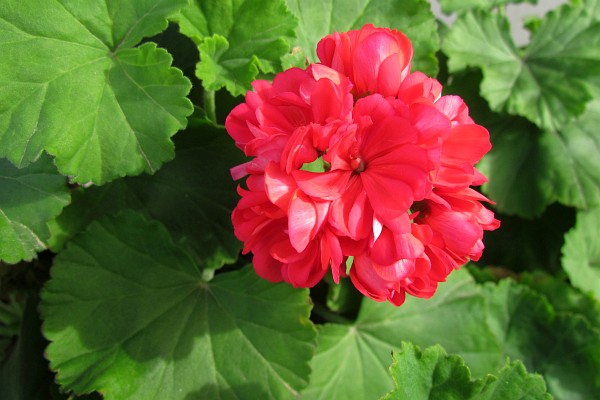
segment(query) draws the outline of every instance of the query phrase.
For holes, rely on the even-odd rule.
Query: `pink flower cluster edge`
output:
[[[235,234],[244,244],[243,253],[253,252],[253,266],[258,275],[272,282],[286,281],[296,287],[313,287],[330,271],[335,282],[347,276],[361,293],[377,301],[388,301],[397,306],[404,302],[406,294],[429,299],[450,273],[470,260],[479,260],[484,247],[482,240],[484,231],[496,229],[499,225],[492,212],[481,203],[490,201],[472,188],[487,180],[474,166],[491,148],[488,131],[470,118],[468,108],[460,97],[442,94],[442,84],[420,72],[411,72],[412,44],[400,31],[366,25],[362,29],[328,35],[317,44],[319,62],[304,69],[292,68],[276,75],[272,83],[262,80],[255,81],[244,102],[232,110],[225,123],[227,131],[251,161],[232,168],[232,177],[237,180],[247,176],[245,187],[237,187],[241,198],[232,215]]]

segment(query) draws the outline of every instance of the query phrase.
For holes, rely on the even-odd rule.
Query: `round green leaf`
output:
[[[156,222],[150,222],[135,213],[127,213],[93,223],[56,258],[51,278],[42,293],[43,332],[51,342],[46,353],[61,385],[77,393],[100,391],[106,400],[119,399],[247,398],[281,399],[292,398],[306,385],[309,372],[308,362],[314,350],[315,329],[309,319],[310,307],[307,290],[296,290],[285,284],[273,284],[257,277],[251,267],[219,275],[209,282],[203,281],[201,271],[189,255],[175,245],[164,227]]]
[[[512,114],[524,116],[542,128],[558,129],[584,111],[586,102],[591,99],[591,92],[600,89],[597,77],[600,73],[600,22],[584,6],[565,5],[547,14],[542,20],[525,51],[518,50],[511,37],[508,20],[503,16],[479,10],[461,15],[444,39],[442,47],[449,58],[448,66],[451,73],[471,66],[481,68],[484,76],[480,92],[494,111],[506,111]]]
[[[186,117],[194,110],[186,97],[191,85],[179,70],[171,67],[171,56],[151,42],[132,49],[144,37],[156,34],[166,27],[168,15],[186,4],[185,0],[134,0],[116,2],[55,0],[41,2],[34,0],[5,0],[0,5],[0,77],[0,154],[20,167],[35,160],[44,150],[55,157],[59,171],[78,182],[92,181],[98,184],[123,176],[156,171],[163,162],[173,157],[173,145],[169,138],[186,124]]]
[[[9,263],[16,263],[22,260],[31,260],[37,252],[43,250],[47,247],[50,234],[47,223],[57,216],[70,201],[70,197],[65,177],[57,173],[56,168],[49,157],[43,156],[35,163],[21,169],[17,168],[5,159],[0,159],[0,260]]]

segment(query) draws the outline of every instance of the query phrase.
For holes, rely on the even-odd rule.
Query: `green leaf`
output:
[[[597,128],[600,123],[600,100],[590,101],[584,113],[559,131],[553,130],[539,131],[518,120],[499,126],[489,125],[492,132],[492,149],[479,164],[479,168],[490,180],[482,188],[497,204],[498,209],[504,212],[530,218],[537,216],[552,202],[558,201],[563,204],[585,209],[600,205],[600,138],[597,134]]]
[[[512,114],[524,116],[542,128],[558,129],[584,111],[586,102],[591,99],[591,91],[598,89],[600,69],[600,23],[582,6],[564,5],[544,17],[526,49],[521,52],[515,45],[510,34],[508,20],[503,16],[482,11],[470,12],[459,17],[443,41],[442,48],[449,57],[448,67],[451,73],[470,66],[482,68],[484,78],[480,89],[493,111],[505,111]]]
[[[551,170],[553,177],[552,186],[555,198],[563,204],[572,206],[582,209],[588,209],[600,205],[600,138],[597,133],[600,122],[600,100],[595,100],[588,103],[584,114],[559,131],[549,131],[546,135],[544,142],[547,164],[543,164],[537,167],[542,168],[547,165]]]
[[[35,0],[5,0],[0,5],[0,77],[0,155],[9,158],[16,166],[23,166],[37,159],[44,150],[57,158],[55,162],[60,172],[78,182],[92,181],[98,184],[123,176],[156,171],[162,163],[173,157],[173,144],[168,138],[186,125],[186,117],[194,110],[186,97],[191,85],[179,70],[170,67],[171,56],[151,42],[132,49],[143,37],[151,36],[163,30],[167,24],[165,17],[185,4],[185,0],[154,0],[110,2],[77,2],[62,0],[40,2]]]
[[[294,36],[295,18],[287,9],[283,0],[274,0],[270,1],[254,0],[225,1],[219,0],[194,0],[177,15],[172,18],[179,24],[181,32],[194,40],[199,46],[201,60],[198,64],[196,72],[206,90],[218,90],[224,87],[234,96],[241,95],[251,88],[250,84],[257,76],[259,72],[270,73],[281,71],[280,60],[290,49],[290,44]]]
[[[450,352],[457,353],[462,349],[468,349],[464,356],[468,364],[477,366],[477,376],[493,369],[503,359],[498,344],[487,325],[484,311],[485,303],[478,286],[474,284],[467,272],[458,271],[450,276],[449,281],[441,286],[435,296],[427,302],[409,299],[400,308],[364,299],[355,325],[325,324],[319,331],[317,352],[312,361],[312,374],[309,386],[303,393],[303,398],[314,399],[378,398],[394,389],[388,372],[390,350],[399,349],[403,340],[408,340],[423,346],[439,343]]]
[[[286,0],[288,7],[298,18],[299,23],[296,31],[297,41],[295,45],[303,51],[311,62],[317,62],[316,45],[321,38],[336,31],[340,32],[360,28],[367,23],[371,23],[376,26],[393,28],[403,31],[412,42],[414,50],[413,63],[413,70],[419,70],[434,77],[439,69],[435,55],[439,48],[439,43],[436,20],[430,9],[430,4],[424,0],[393,0],[389,1],[361,0],[350,2],[342,0]]]
[[[580,211],[577,215],[577,221],[575,227],[565,235],[565,243],[563,247],[563,256],[562,260],[563,266],[572,284],[584,292],[592,294],[598,300],[600,300],[600,238],[598,234],[598,226],[600,226],[600,209],[596,208],[588,211]]]
[[[540,375],[528,374],[522,363],[518,361],[509,364],[508,359],[503,368],[491,375],[487,375],[485,379],[472,380],[468,368],[461,357],[454,355],[447,355],[444,349],[439,345],[433,346],[421,351],[419,347],[403,341],[400,352],[393,352],[393,363],[390,369],[396,387],[394,391],[385,396],[381,400],[418,400],[437,399],[478,400],[533,399],[546,400],[553,398],[546,391],[545,382]]]
[[[492,149],[484,157],[477,166],[480,170],[490,180],[482,186],[483,191],[496,203],[496,207],[499,211],[509,214],[514,214],[528,218],[538,217],[555,198],[554,193],[551,160],[547,158],[545,143],[548,135],[541,132],[533,125],[522,118],[505,118],[500,124],[489,124],[492,145]]]
[[[43,332],[51,342],[46,351],[52,368],[58,372],[57,381],[65,388],[80,394],[98,389],[107,400],[120,399],[244,398],[249,394],[256,398],[273,399],[291,398],[306,384],[309,371],[308,362],[314,350],[315,330],[309,319],[310,307],[307,290],[297,290],[286,284],[273,284],[257,277],[251,267],[218,275],[209,283],[203,281],[201,271],[188,254],[174,244],[166,229],[160,223],[149,221],[134,213],[125,213],[93,223],[56,258],[50,280],[43,291],[41,309],[44,321]]]
[[[17,168],[5,159],[0,159],[0,260],[9,263],[16,263],[22,260],[31,260],[37,252],[47,248],[50,234],[47,223],[58,215],[70,200],[69,192],[66,183],[66,178],[56,172],[56,168],[49,157],[43,156],[35,163],[21,169]]]
[[[520,286],[509,280],[503,280],[499,285],[487,284],[483,287],[475,283],[466,271],[456,271],[442,284],[433,298],[429,300],[409,298],[403,306],[396,308],[386,303],[364,301],[355,324],[351,325],[326,324],[320,331],[317,352],[312,362],[313,373],[310,384],[303,394],[308,399],[376,398],[392,390],[392,382],[387,378],[386,367],[390,351],[401,348],[401,341],[408,341],[423,347],[439,344],[449,352],[462,356],[476,379],[502,368],[506,357],[523,362],[528,370],[543,374],[550,393],[561,399],[588,399],[600,396],[600,384],[595,373],[600,367],[600,334],[581,317],[573,315],[557,315],[543,297],[524,286]]]
[[[567,281],[566,277],[557,277],[539,271],[532,273],[522,274],[520,278],[520,283],[526,285],[544,296],[550,302],[557,313],[564,313],[577,314],[582,316],[596,329],[600,329],[600,301],[595,300],[593,296],[583,293],[578,289],[574,287]]]
[[[231,214],[238,197],[235,190],[237,184],[232,180],[228,169],[245,161],[242,153],[235,146],[223,128],[200,122],[193,121],[192,126],[175,137],[177,151],[175,160],[168,163],[155,174],[122,179],[103,186],[80,190],[73,194],[73,202],[55,222],[50,225],[53,234],[51,243],[53,250],[59,251],[67,241],[93,221],[105,215],[112,214],[120,210],[131,209],[142,211],[165,224],[180,245],[186,245],[193,252],[203,268],[216,269],[227,263],[233,263],[238,257],[242,245],[234,235],[231,223]]]
[[[448,356],[442,347],[438,345],[421,351],[419,347],[409,343],[403,342],[399,352],[393,352],[393,363],[390,370],[396,389],[381,399],[384,400],[421,400],[445,398],[450,399],[472,399],[476,393],[480,392],[483,385],[481,380],[472,381],[468,367],[464,365],[464,360],[458,356],[454,355]]]
[[[542,374],[546,381],[550,393],[558,399],[587,399],[600,397],[600,382],[597,375],[600,365],[600,332],[592,328],[584,318],[576,315],[557,314],[544,298],[523,285],[518,285],[510,280],[504,280],[499,285],[485,284],[483,293],[487,300],[486,310],[488,322],[506,356],[520,360],[526,365],[527,369]]]
[[[442,10],[445,14],[449,14],[453,12],[457,12],[459,13],[475,9],[491,10],[497,7],[508,4],[521,3],[537,4],[537,0],[440,0],[439,2]]]

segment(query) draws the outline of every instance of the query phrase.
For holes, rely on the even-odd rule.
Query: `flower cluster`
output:
[[[317,53],[321,62],[303,69],[293,68],[278,74],[271,83],[261,80],[255,81],[244,102],[232,111],[226,121],[227,131],[251,161],[231,169],[235,180],[247,176],[246,188],[239,187],[240,200],[232,216],[236,236],[244,243],[244,253],[252,252],[254,268],[260,276],[273,282],[286,281],[296,287],[313,287],[330,270],[335,282],[348,275],[357,290],[374,300],[402,304],[406,294],[429,298],[451,271],[481,256],[483,232],[500,226],[492,212],[482,205],[487,199],[470,187],[485,183],[485,178],[474,166],[491,147],[487,130],[473,122],[462,99],[456,96],[441,96],[442,84],[420,72],[410,72],[412,49],[410,41],[399,31],[365,25],[362,29],[328,35],[318,43]]]

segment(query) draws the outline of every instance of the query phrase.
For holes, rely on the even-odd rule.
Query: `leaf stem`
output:
[[[334,312],[333,312],[323,305],[317,302],[313,302],[313,312],[318,316],[328,322],[332,322],[346,325],[351,323],[352,321]]]
[[[203,100],[204,110],[208,119],[216,124],[217,122],[216,116],[215,97],[215,91],[211,90],[207,90],[205,89],[203,93]]]
[[[505,16],[505,12],[504,5],[498,5],[497,9],[498,11],[498,15],[503,16]]]

